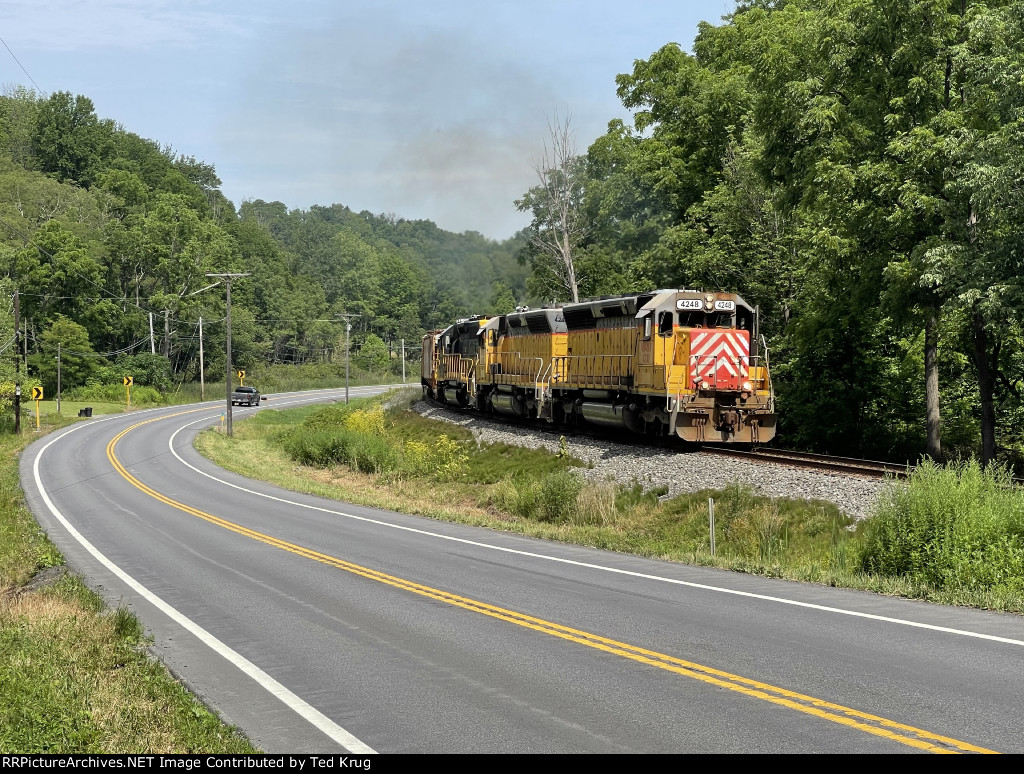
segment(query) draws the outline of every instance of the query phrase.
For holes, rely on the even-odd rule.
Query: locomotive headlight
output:
[[[752,386],[751,382],[747,381],[744,381],[741,386],[743,391],[748,392],[748,393],[752,391]]]

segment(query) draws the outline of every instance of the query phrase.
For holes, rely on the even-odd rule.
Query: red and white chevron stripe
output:
[[[739,390],[743,381],[749,376],[749,363],[750,341],[748,330],[692,329],[690,333],[690,377],[695,386],[699,385],[703,382],[716,389]]]

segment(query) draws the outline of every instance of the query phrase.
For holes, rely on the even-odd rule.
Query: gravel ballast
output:
[[[615,442],[567,435],[568,450],[571,455],[593,466],[580,470],[586,479],[597,482],[610,481],[627,485],[638,483],[646,489],[668,487],[666,497],[708,489],[719,489],[731,483],[746,484],[764,496],[824,500],[833,503],[850,516],[859,520],[869,516],[879,495],[889,482],[853,476],[795,468],[775,463],[758,463],[690,452],[678,452],[665,449],[639,447]],[[501,443],[534,448],[542,447],[556,453],[560,450],[560,439],[553,434],[491,421],[485,417],[463,414],[420,401],[412,409],[424,416],[460,425],[470,430],[479,444]]]

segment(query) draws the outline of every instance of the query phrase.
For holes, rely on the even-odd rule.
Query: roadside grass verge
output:
[[[0,753],[126,753],[257,752],[236,730],[222,723],[176,681],[161,664],[147,654],[148,641],[137,618],[125,609],[108,610],[100,597],[64,571],[62,555],[44,534],[25,505],[18,474],[18,457],[26,445],[40,436],[28,429],[20,436],[0,435]],[[43,433],[75,421],[62,411],[62,416],[42,414]]]
[[[408,411],[408,393],[405,399],[382,397],[326,406],[276,411],[269,408],[236,425],[233,440],[212,429],[197,436],[198,451],[225,468],[287,488],[349,502],[609,550],[749,573],[940,602],[1024,613],[1016,543],[1008,550],[1002,577],[1018,579],[1000,584],[940,582],[926,573],[911,572],[870,559],[904,528],[871,529],[888,519],[884,505],[877,519],[856,523],[828,501],[765,497],[740,484],[667,498],[665,490],[587,481],[580,474],[582,463],[567,453],[520,447],[479,445],[467,429]],[[900,493],[924,488],[931,493],[920,497],[943,497],[932,482],[894,484],[886,500],[897,514],[908,508]],[[709,497],[715,501],[716,553],[711,555],[708,510]],[[960,512],[970,513],[972,500],[984,487],[976,487],[958,499]],[[942,571],[945,578],[963,577],[963,563]]]

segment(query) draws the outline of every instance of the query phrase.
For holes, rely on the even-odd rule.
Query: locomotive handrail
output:
[[[465,357],[459,354],[445,354],[438,357],[437,379],[461,381],[468,384],[472,378],[476,363],[474,359]]]
[[[544,368],[545,360],[541,357],[524,357],[518,352],[494,353],[491,365],[491,378],[495,383],[519,386],[531,384],[536,386],[539,382],[541,372]],[[537,361],[535,370],[531,361]]]
[[[769,348],[766,340],[762,334],[761,339],[764,354],[764,370],[765,376],[762,381],[767,383],[767,389],[769,392],[769,409],[774,411],[774,392],[773,385],[771,381],[771,371],[769,365]]]
[[[589,355],[575,356],[565,355],[552,357],[551,380],[576,387],[591,388],[626,387],[631,386],[633,373],[632,365],[633,355]]]
[[[549,396],[549,390],[550,380],[553,364],[553,360],[548,362],[547,367],[544,372],[542,377],[538,371],[538,378],[535,387],[535,398],[541,408]]]

